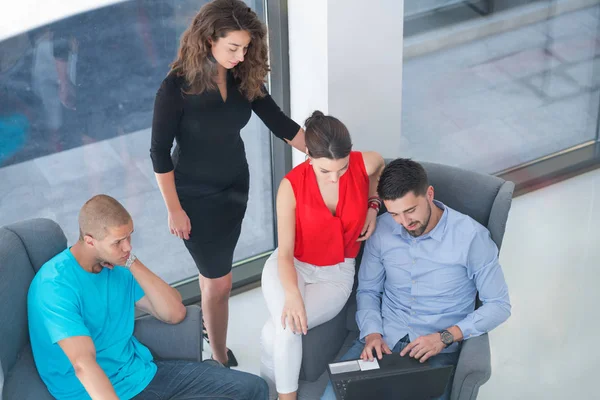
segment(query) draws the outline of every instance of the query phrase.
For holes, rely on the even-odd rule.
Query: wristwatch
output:
[[[441,340],[445,346],[446,347],[447,347],[454,343],[454,338],[452,334],[447,330],[443,330],[439,332],[441,337]]]
[[[133,262],[138,258],[132,253],[131,252],[124,266],[125,268],[130,269]]]

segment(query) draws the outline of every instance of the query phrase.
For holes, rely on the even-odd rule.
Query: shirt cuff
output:
[[[484,333],[477,330],[474,323],[471,319],[469,315],[467,317],[455,325],[460,328],[460,329],[463,335],[463,340],[467,340],[470,338],[474,337],[479,336]]]
[[[76,329],[68,332],[64,331],[53,335],[51,334],[50,333],[50,337],[52,344],[58,344],[58,342],[62,341],[62,340],[77,336],[86,336],[91,337],[91,336],[90,332],[86,329]]]

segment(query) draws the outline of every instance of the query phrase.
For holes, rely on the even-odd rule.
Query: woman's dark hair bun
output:
[[[322,121],[325,117],[324,113],[318,110],[315,110],[305,121],[305,127],[309,128],[309,126],[317,121]]]
[[[335,117],[331,116],[327,116],[322,112],[316,109],[305,122],[305,140],[309,156],[316,158],[341,159],[348,156],[352,148],[351,138],[345,125]]]

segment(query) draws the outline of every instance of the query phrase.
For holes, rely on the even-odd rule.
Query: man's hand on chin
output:
[[[407,345],[400,353],[401,357],[407,354],[423,363],[428,359],[439,354],[445,347],[444,343],[442,342],[440,333],[434,333],[429,335],[419,337]]]
[[[114,264],[113,264],[106,262],[100,262],[100,265],[105,268],[111,269],[111,271],[114,267]]]

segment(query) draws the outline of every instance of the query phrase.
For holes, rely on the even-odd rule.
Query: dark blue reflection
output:
[[[155,93],[177,51],[178,39],[193,15],[206,1],[194,1],[192,9],[188,1],[135,0],[123,2],[70,17],[0,42],[0,167],[20,162],[146,128],[151,125],[152,107]]]

